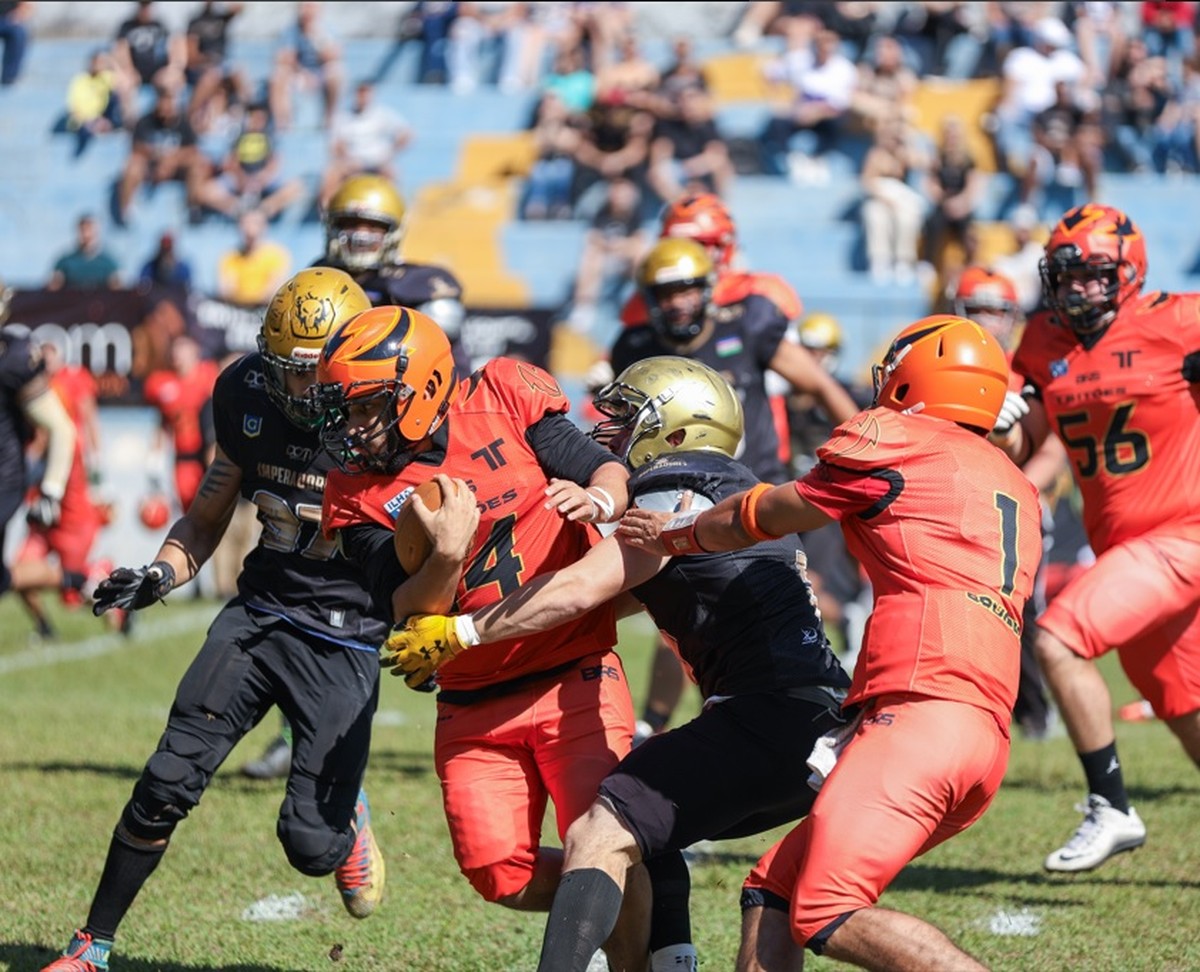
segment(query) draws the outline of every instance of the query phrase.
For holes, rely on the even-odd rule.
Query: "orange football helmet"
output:
[[[954,313],[980,323],[994,335],[1006,349],[1010,346],[1015,328],[1021,316],[1015,284],[1010,278],[989,268],[978,266],[968,266],[962,272],[957,283],[952,300]]]
[[[992,429],[1008,389],[1009,369],[1004,351],[996,338],[976,322],[953,315],[932,315],[909,325],[894,339],[882,363],[872,368],[875,390],[875,405],[906,413],[924,414],[962,424],[986,433]]]
[[[1081,334],[1093,333],[1110,324],[1121,304],[1138,294],[1144,284],[1147,270],[1147,259],[1144,236],[1127,215],[1113,207],[1092,202],[1068,210],[1051,231],[1040,266],[1044,302],[1064,325]],[[1079,290],[1062,286],[1064,275],[1101,280],[1104,285],[1104,301],[1095,303]]]
[[[417,310],[395,306],[382,306],[365,311],[338,326],[327,339],[317,365],[317,397],[325,414],[322,436],[323,446],[345,472],[396,472],[411,460],[417,446],[435,432],[444,420],[458,385],[450,341],[433,320]],[[376,409],[363,427],[353,424],[350,408]]]
[[[718,269],[722,270],[730,267],[736,248],[736,229],[730,213],[723,202],[715,194],[686,195],[667,206],[661,215],[660,238],[682,238],[694,240],[707,248]]]

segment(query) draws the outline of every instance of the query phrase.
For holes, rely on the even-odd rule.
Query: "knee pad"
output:
[[[290,796],[284,803],[277,825],[277,836],[292,867],[307,876],[320,877],[331,873],[346,859],[353,847],[355,835],[349,824],[339,832],[323,821],[314,804],[303,808]]]
[[[462,872],[474,889],[489,903],[497,903],[505,898],[518,893],[528,884],[532,877],[532,868],[527,864],[507,860],[476,868],[463,868]]]
[[[201,773],[185,757],[163,746],[152,755],[134,789],[133,794],[122,815],[121,823],[127,833],[137,839],[151,841],[169,838],[177,826],[197,803],[202,792]]]

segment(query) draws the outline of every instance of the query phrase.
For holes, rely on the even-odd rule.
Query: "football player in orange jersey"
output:
[[[818,464],[800,480],[778,486],[760,484],[703,511],[674,514],[632,508],[623,517],[618,533],[644,548],[677,556],[731,550],[839,521],[851,550],[871,578],[875,601],[845,705],[855,717],[847,729],[815,749],[809,763],[825,779],[810,814],[760,860],[743,887],[743,937],[738,972],[800,968],[800,946],[861,967],[893,970],[984,969],[937,928],[913,916],[876,907],[877,900],[899,871],[915,857],[967,828],[982,816],[1001,784],[1010,750],[1009,724],[1019,676],[1020,620],[1040,555],[1038,496],[1032,484],[986,438],[1005,398],[1009,369],[999,342],[976,323],[949,314],[916,321],[897,336],[875,374],[875,406],[840,426],[818,451]]]
[[[61,352],[53,342],[43,342],[41,351],[50,384],[74,423],[76,431],[74,453],[61,502],[59,520],[51,526],[30,519],[27,535],[16,556],[16,563],[36,565],[39,583],[32,586],[17,585],[17,589],[41,637],[54,637],[54,630],[39,598],[39,590],[58,589],[65,604],[78,607],[91,584],[106,576],[112,568],[111,561],[103,560],[92,563],[90,553],[99,532],[112,518],[112,506],[96,501],[92,494],[89,472],[97,458],[99,446],[95,379],[87,368],[66,365]],[[121,627],[126,619],[124,612],[112,622],[114,627]],[[34,443],[38,451],[44,449],[45,441]]]
[[[1044,572],[1045,558],[1053,543],[1053,499],[1067,471],[1066,451],[1057,436],[1049,436],[1040,448],[1023,464],[1022,469],[1038,489],[1043,501],[1043,561],[1036,576],[1034,593],[1027,603],[1023,620],[1021,677],[1013,717],[1028,738],[1045,739],[1053,718],[1034,648],[1036,618],[1046,607]],[[972,265],[963,269],[955,284],[952,299],[954,313],[973,320],[985,327],[1000,342],[1010,363],[1020,337],[1024,316],[1018,303],[1016,286],[1010,278],[990,268]],[[1009,391],[1019,392],[1023,383],[1020,376],[1014,373],[1010,376]]]
[[[181,509],[186,513],[195,497],[212,453],[214,438],[212,427],[211,400],[219,369],[216,362],[202,358],[199,343],[187,334],[174,338],[170,349],[171,363],[169,368],[157,370],[147,376],[144,386],[144,399],[160,413],[160,425],[150,451],[151,483],[155,484],[165,440],[169,435],[173,449],[174,478]]]
[[[564,872],[546,927],[539,970],[581,972],[618,917],[629,868],[645,860],[654,873],[655,913],[651,938],[651,972],[696,969],[690,924],[662,921],[660,908],[666,870],[675,865],[675,879],[665,887],[682,919],[690,879],[681,849],[701,840],[747,837],[799,819],[814,803],[805,760],[818,738],[842,723],[837,710],[850,680],[834,658],[804,574],[800,538],[795,533],[774,543],[697,560],[674,559],[636,549],[609,535],[573,564],[535,578],[514,593],[466,616],[415,616],[389,639],[382,663],[417,678],[467,648],[553,628],[623,594],[643,606],[683,660],[706,701],[697,718],[636,748],[606,777],[590,809],[572,825],[566,837]],[[742,438],[742,411],[734,389],[710,367],[682,357],[658,357],[636,362],[596,395],[594,405],[603,418],[591,432],[629,464],[631,504],[658,510],[700,509],[757,484],[752,472],[733,458]]]
[[[448,338],[432,319],[411,308],[382,306],[358,315],[331,334],[318,364],[326,449],[339,467],[327,480],[322,516],[325,531],[364,571],[377,600],[391,603],[394,618],[480,609],[540,574],[566,566],[583,556],[600,538],[594,523],[610,521],[626,507],[628,471],[621,459],[591,439],[568,418],[570,402],[551,375],[534,365],[499,356],[459,383]],[[632,747],[633,709],[620,659],[613,650],[616,639],[614,607],[609,603],[554,631],[498,642],[447,661],[438,672],[435,758],[453,849],[461,871],[484,899],[518,910],[547,911],[559,881],[563,852],[541,845],[541,826],[548,799],[555,804],[560,839],[594,799],[602,779]],[[400,510],[418,484],[437,476],[443,487],[443,503],[435,513],[413,501],[434,542],[433,553],[410,577],[393,554],[393,529]],[[620,924],[608,944],[610,967],[631,970],[645,965],[649,908],[629,909],[642,924]],[[434,688],[423,679],[405,679],[414,688]]]
[[[1044,867],[1053,871],[1082,871],[1097,867],[1115,853],[1142,845],[1147,829],[1129,802],[1116,749],[1110,693],[1093,659],[1115,648],[1127,677],[1200,766],[1200,424],[1197,420],[1200,334],[1200,294],[1142,293],[1147,269],[1146,243],[1139,229],[1126,214],[1110,206],[1090,203],[1068,210],[1049,234],[1041,267],[1045,311],[1030,319],[1012,366],[1029,383],[1022,395],[1009,394],[995,430],[996,441],[1021,463],[1054,431],[1064,443],[1083,502],[1083,520],[1097,562],[1065,586],[1040,619],[1036,645],[1041,666],[1082,764],[1088,788],[1084,820],[1068,841],[1046,858]]]
[[[28,563],[10,568],[4,557],[6,532],[10,520],[23,503],[29,502],[28,519],[50,528],[60,521],[63,499],[75,451],[76,429],[59,396],[51,389],[39,347],[26,336],[12,329],[4,328],[13,291],[0,280],[0,595],[11,589],[33,588],[47,584],[45,563]],[[29,481],[25,447],[35,430],[46,434],[45,468],[35,496],[27,496]]]

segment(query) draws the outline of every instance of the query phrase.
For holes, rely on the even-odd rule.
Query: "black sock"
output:
[[[151,848],[132,844],[114,832],[102,875],[93,900],[84,931],[100,939],[113,940],[118,926],[144,884],[159,864],[167,845]]]
[[[1094,793],[1105,798],[1116,809],[1123,813],[1128,813],[1129,803],[1114,742],[1096,751],[1078,754],[1084,770],[1090,793]]]
[[[61,585],[64,590],[73,590],[77,591],[82,589],[87,580],[85,573],[74,571],[63,570]]]
[[[663,713],[648,707],[643,711],[642,721],[646,722],[656,734],[662,731],[671,717],[671,712]]]
[[[610,935],[617,922],[622,902],[622,891],[608,874],[596,867],[567,872],[563,874],[548,917],[538,972],[585,972],[592,957]]]
[[[689,909],[690,883],[690,874],[682,853],[678,851],[669,851],[644,861],[653,891],[649,948],[652,953],[667,946],[692,942]]]

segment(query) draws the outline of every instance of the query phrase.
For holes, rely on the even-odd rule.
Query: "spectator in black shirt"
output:
[[[245,90],[246,81],[227,64],[228,34],[230,23],[245,8],[243,3],[223,4],[206,0],[200,13],[189,21],[186,33],[186,55],[185,76],[192,93],[188,112],[189,120],[195,128],[197,118],[202,117],[209,102],[226,78],[236,78],[239,88]]]
[[[923,236],[923,260],[941,270],[943,250],[951,241],[964,249],[966,262],[973,262],[968,230],[986,188],[986,175],[979,170],[971,153],[962,119],[955,115],[948,115],[943,119],[940,143],[933,163],[924,175],[924,194],[932,205],[926,220]]]
[[[150,0],[139,0],[135,14],[120,25],[115,39],[114,54],[119,69],[133,89],[145,85],[165,85],[179,87],[183,81],[183,71],[186,60],[186,45],[183,37],[171,34],[163,23],[157,19]]]
[[[594,193],[602,193],[601,183],[619,177],[630,178],[640,189],[645,190],[650,144],[655,124],[654,115],[618,99],[605,96],[598,99],[582,118],[581,139],[575,151],[575,169],[572,196],[577,212],[594,213],[602,203],[598,201],[589,206]]]
[[[678,117],[661,120],[656,127],[650,150],[648,178],[651,186],[663,202],[668,202],[687,192],[695,193],[712,192],[726,198],[734,172],[728,149],[715,124],[711,99],[704,91],[694,87],[684,87],[676,94],[676,108]]]
[[[118,185],[114,219],[123,226],[135,191],[147,180],[153,186],[166,181],[183,181],[187,187],[189,205],[196,200],[198,175],[196,137],[190,125],[179,110],[175,93],[169,88],[159,86],[154,108],[137,122],[133,133],[132,146]]]

